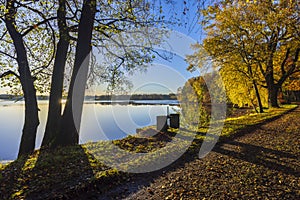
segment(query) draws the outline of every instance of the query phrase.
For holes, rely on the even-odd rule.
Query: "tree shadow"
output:
[[[26,162],[28,158],[27,156],[24,156],[18,159],[13,162],[9,163],[8,166],[6,166],[4,170],[1,171],[0,182],[0,199],[10,199],[16,193],[20,190],[21,179],[21,176],[24,165]]]
[[[36,152],[32,156],[16,160],[4,169],[2,180],[4,181],[1,185],[1,199],[66,199],[70,196],[76,195],[76,192],[80,192],[81,188],[85,188],[89,185],[89,181],[93,179],[94,173],[90,163],[91,155],[88,155],[80,145],[61,148],[51,151],[42,148],[40,151]]]
[[[294,168],[288,165],[288,160],[292,159],[298,159],[295,155],[262,147],[235,141],[236,139],[246,135],[260,128],[264,125],[278,119],[284,115],[294,111],[294,113],[296,108],[277,116],[263,121],[263,122],[253,125],[249,125],[245,127],[245,124],[240,124],[244,126],[234,134],[228,137],[222,137],[213,150],[213,151],[231,156],[231,157],[261,165],[277,171],[279,170],[285,173],[300,176],[299,172]],[[139,174],[129,174],[130,178],[123,182],[122,182],[110,190],[104,192],[98,193],[98,191],[94,191],[92,192],[96,199],[99,199],[99,195],[102,199],[122,199],[128,197],[134,193],[138,192],[142,188],[150,186],[153,181],[167,172],[171,172],[183,167],[187,163],[198,159],[198,154],[203,140],[195,138],[192,145],[180,158],[170,165],[162,169],[157,171]],[[243,150],[240,152],[236,152],[229,149],[223,148],[223,145],[233,145],[239,147]],[[195,134],[202,136],[214,137],[214,135],[210,135],[206,133],[198,132]],[[280,158],[287,160],[283,163],[277,162]],[[186,129],[183,131],[193,132]],[[83,196],[91,199],[90,196]],[[183,135],[180,139],[185,139]]]
[[[238,124],[234,123],[226,122],[226,125],[239,126],[243,127],[238,129],[237,129],[236,133],[227,137],[221,138],[219,139],[221,139],[219,143],[223,143],[234,140],[255,131],[259,129],[262,129],[262,125],[263,126],[282,117],[282,116],[292,112],[299,112],[299,110],[296,110],[299,106],[285,112],[281,114],[268,119],[263,120],[263,121],[256,124],[250,125],[249,125],[242,123]]]
[[[293,160],[298,160],[298,156],[285,152],[271,149],[260,146],[244,143],[236,141],[229,141],[231,142],[224,143],[216,146],[213,150],[215,152],[235,158],[241,160],[255,164],[263,166],[272,170],[280,171],[284,173],[300,177],[300,172],[293,165]]]
[[[93,179],[94,173],[90,163],[90,159],[93,159],[92,156],[87,154],[83,148],[79,145],[74,146],[70,146],[58,149],[50,152],[49,150],[45,149],[41,149],[33,171],[34,176],[40,180],[36,182],[40,184],[38,189],[33,188],[38,185],[33,183],[32,182],[28,184],[28,188],[33,192],[29,195],[27,195],[27,199],[61,199],[66,198],[72,194],[79,192],[81,188],[85,187],[85,184],[88,184],[89,180]]]
[[[125,198],[141,189],[141,188],[150,186],[151,183],[160,176],[168,172],[174,171],[179,168],[184,167],[185,164],[198,158],[198,154],[201,144],[204,141],[201,139],[195,138],[191,147],[179,158],[168,166],[156,171],[144,173],[120,173],[121,176],[125,176],[127,178],[119,178],[114,184],[114,179],[111,180],[110,186],[103,190],[103,183],[101,179],[95,181],[96,187],[89,191],[88,193],[82,194],[78,197],[81,199],[120,199]],[[180,136],[179,139],[186,140],[190,141],[192,139],[188,136]],[[169,135],[175,136],[174,132],[165,133]],[[205,133],[199,132],[194,133],[200,135],[205,135]],[[193,132],[186,129],[184,130],[188,132]],[[78,196],[74,197],[77,198]]]
[[[246,125],[246,127],[241,129],[236,133],[226,138],[222,138],[220,142],[216,145],[213,151],[226,155],[230,156],[234,158],[260,165],[273,170],[280,171],[286,174],[300,176],[300,172],[294,168],[296,167],[291,165],[291,160],[295,160],[299,159],[297,156],[286,152],[271,149],[260,146],[239,142],[238,143],[237,139],[257,130],[262,130],[266,134],[273,134],[276,129],[264,128],[263,126],[282,117],[282,116],[292,112],[296,113],[300,112],[298,106],[282,114],[266,120],[260,123],[253,125]]]
[[[99,195],[102,199],[121,198],[125,198],[144,187],[150,186],[153,181],[165,173],[174,171],[185,166],[185,164],[198,158],[198,153],[203,140],[195,138],[193,144],[180,158],[170,165],[160,170],[153,172],[138,174],[129,174],[120,172],[115,177],[109,176],[102,178],[96,178],[94,170],[96,168],[91,166],[91,160],[95,160],[92,155],[86,153],[80,145],[61,149],[51,153],[46,149],[41,149],[33,166],[27,166],[26,161],[33,158],[23,158],[11,163],[2,171],[2,175],[0,189],[0,199],[11,199],[12,196],[21,191],[20,196],[15,196],[14,199],[76,199],[77,197],[89,199],[99,199]],[[228,138],[222,139],[213,150],[213,151],[231,156],[231,157],[261,165],[275,170],[279,170],[285,173],[300,176],[299,172],[292,167],[288,165],[288,162],[279,163],[277,159],[297,159],[294,155],[287,153],[245,143],[234,141],[236,139],[259,129],[264,125],[281,117],[281,115],[260,123],[240,130],[235,134]],[[200,132],[196,135],[207,135]],[[233,149],[241,149],[241,151],[236,151]],[[103,167],[103,171],[108,169]],[[27,193],[30,189],[31,193]]]

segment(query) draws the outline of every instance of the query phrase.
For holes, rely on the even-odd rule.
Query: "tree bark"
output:
[[[75,61],[70,83],[67,100],[62,118],[61,126],[60,129],[59,140],[57,141],[57,145],[64,146],[78,144],[79,142],[79,131],[84,98],[86,84],[90,57],[90,53],[92,49],[91,41],[94,22],[95,13],[96,9],[96,0],[85,0],[83,4],[82,12],[79,24],[78,31],[78,37],[77,41],[75,57]]]
[[[274,55],[276,51],[276,47],[278,43],[278,41],[274,38],[276,37],[272,37],[270,42],[268,45],[269,57],[267,61],[266,66],[265,78],[267,86],[268,92],[268,99],[269,107],[273,107],[278,108],[279,106],[277,100],[278,92],[278,88],[275,82],[274,75],[274,68],[273,61]]]
[[[248,70],[249,75],[250,74],[252,81],[253,86],[255,91],[255,93],[257,100],[259,108],[259,113],[263,113],[263,108],[260,95],[258,87],[256,82],[253,77],[253,72],[252,67],[249,63],[247,66]],[[255,107],[255,111],[257,111],[256,109]]]
[[[281,88],[283,84],[286,80],[289,77],[294,73],[297,71],[297,66],[299,69],[299,65],[297,65],[297,64],[299,57],[300,52],[300,48],[298,48],[295,50],[294,57],[292,60],[292,64],[291,65],[287,65],[289,66],[287,70],[284,69],[287,64],[288,57],[290,53],[290,49],[288,49],[286,53],[286,57],[283,61],[281,65],[282,76],[280,78],[277,82],[278,83],[274,83],[274,79],[271,75],[271,77],[266,77],[268,89],[269,98],[269,102],[271,107],[279,107],[277,98],[278,98],[279,89]]]
[[[21,142],[20,144],[18,156],[19,157],[23,155],[27,155],[33,152],[35,147],[36,134],[39,123],[38,112],[38,108],[36,94],[36,90],[34,86],[34,79],[31,75],[28,60],[27,54],[23,39],[21,34],[17,31],[15,21],[16,8],[15,7],[15,0],[8,0],[6,6],[8,11],[5,15],[5,23],[8,31],[13,41],[17,56],[18,70],[21,84],[24,95],[25,103],[25,120],[22,132]]]
[[[279,108],[277,107],[279,107],[277,99],[278,93],[278,87],[275,83],[274,81],[273,70],[273,66],[266,69],[269,71],[268,73],[265,77],[267,85],[268,93],[268,99],[269,107]]]
[[[253,84],[255,91],[256,95],[259,108],[259,113],[263,113],[263,108],[260,95],[259,90],[255,81],[253,79]]]
[[[66,21],[66,0],[59,0],[59,7],[57,11],[59,32],[59,41],[57,45],[57,49],[55,57],[54,65],[53,69],[50,94],[49,100],[49,104],[48,115],[44,137],[42,143],[42,147],[47,147],[45,146],[51,147],[56,138],[58,137],[61,117],[62,108],[62,104],[61,104],[63,88],[64,80],[65,64],[67,59],[67,55],[70,42],[70,38]]]
[[[270,84],[269,86],[268,84],[268,92],[269,106],[272,107],[277,107],[275,108],[279,107],[277,96],[278,97],[279,86],[278,88],[278,86],[274,84]]]

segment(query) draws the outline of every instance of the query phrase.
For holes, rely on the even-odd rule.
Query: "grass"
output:
[[[233,135],[238,131],[247,127],[262,123],[267,120],[276,117],[280,116],[284,113],[297,107],[297,105],[284,105],[280,108],[273,108],[264,110],[264,113],[254,113],[242,116],[235,118],[227,118],[225,122],[225,125],[222,132],[222,136],[227,137]]]
[[[101,142],[91,143],[70,147],[61,148],[53,152],[45,150],[38,150],[28,157],[19,159],[9,164],[0,164],[0,199],[17,199],[28,198],[43,199],[67,197],[74,194],[90,190],[99,187],[103,191],[121,182],[127,181],[129,174],[120,171],[115,168],[108,167],[105,163],[109,163],[111,159],[129,161],[125,164],[117,165],[118,169],[138,169],[139,166],[155,167],[153,161],[159,159],[169,159],[171,155],[176,155],[180,151],[192,154],[196,152],[204,138],[208,128],[204,127],[200,128],[196,133],[187,131],[169,130],[169,133],[159,133],[147,138],[141,137],[148,134],[153,135],[154,129],[150,127],[142,130],[138,135],[129,137],[111,142]],[[278,117],[297,106],[292,105],[286,105],[281,108],[271,109],[261,114],[250,114],[238,117],[226,119],[220,139],[220,140],[227,139],[235,135],[239,131],[264,122],[275,117]],[[125,152],[133,152],[144,153],[149,152],[145,156],[130,160],[123,154]],[[124,150],[121,154],[111,153],[116,146]],[[176,161],[177,157],[172,158]]]

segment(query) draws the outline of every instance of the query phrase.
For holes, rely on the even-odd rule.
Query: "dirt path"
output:
[[[232,140],[218,144],[210,154],[203,159],[196,159],[186,162],[182,162],[175,167],[148,174],[136,175],[131,178],[123,185],[113,189],[101,195],[96,193],[89,195],[97,199],[155,199],[159,200],[164,199],[300,199],[300,108],[299,108],[277,119],[263,125],[259,125],[248,130],[244,130],[239,136]]]

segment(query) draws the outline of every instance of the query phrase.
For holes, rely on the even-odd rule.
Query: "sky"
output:
[[[151,82],[157,92],[167,93],[171,90],[174,94],[179,87],[183,87],[185,83],[188,79],[192,77],[198,76],[201,74],[197,71],[192,73],[187,71],[188,63],[185,62],[185,56],[190,55],[194,53],[194,51],[191,47],[191,45],[201,41],[202,37],[202,31],[200,26],[197,22],[197,5],[192,1],[186,1],[183,0],[179,1],[175,1],[175,4],[169,5],[163,4],[164,11],[169,18],[178,17],[183,25],[170,27],[171,34],[167,41],[171,48],[167,50],[169,50],[173,53],[175,53],[175,55],[171,61],[166,61],[162,59],[156,59],[153,64],[153,65],[148,68],[147,74],[137,75],[133,78],[134,89],[139,88],[142,84],[147,85],[147,89],[150,90],[151,86]],[[185,10],[186,6],[189,10]],[[185,15],[182,13],[185,12]]]
[[[170,37],[165,40],[169,44],[168,51],[174,54],[173,58],[171,60],[167,61],[157,57],[152,64],[148,68],[146,72],[137,72],[127,78],[133,83],[132,93],[176,93],[177,89],[183,86],[188,79],[195,76],[199,76],[199,72],[190,73],[185,69],[189,66],[184,60],[185,56],[194,53],[190,46],[195,43],[201,41],[201,37],[202,35],[200,25],[196,23],[197,17],[197,6],[193,5],[193,1],[180,1],[174,1],[174,4],[167,5],[162,2],[163,9],[164,9],[163,13],[167,19],[177,17],[183,25],[169,27],[171,32]],[[97,92],[93,92],[97,95],[105,93],[105,85],[98,88]],[[8,88],[0,88],[0,94],[5,92]],[[190,9],[186,11],[185,6]],[[86,92],[90,95],[92,93]],[[185,12],[185,15],[182,13]]]
[[[141,86],[146,85],[148,86],[143,89],[149,90],[145,93],[171,93],[177,93],[177,89],[184,86],[185,82],[191,77],[200,75],[196,72],[192,73],[186,70],[189,64],[185,62],[185,56],[193,53],[193,50],[189,47],[197,41],[186,35],[176,31],[173,31],[168,41],[171,48],[170,51],[174,54],[173,58],[169,61],[159,58],[154,61],[149,67],[146,73],[138,73],[134,76],[130,78],[134,86],[132,91],[137,91],[142,94]],[[153,88],[150,86],[153,85]]]
[[[185,62],[185,56],[193,54],[195,50],[191,49],[191,45],[201,41],[203,36],[201,28],[197,21],[197,6],[192,3],[194,1],[186,1],[186,5],[189,9],[184,16],[183,13],[185,5],[184,1],[176,1],[175,4],[167,5],[163,4],[164,11],[162,13],[166,15],[166,19],[177,17],[183,25],[175,25],[168,27],[170,32],[170,37],[166,38],[165,43],[168,45],[160,45],[164,47],[158,47],[157,50],[164,50],[174,54],[173,58],[171,60],[167,60],[157,57],[151,65],[149,65],[146,72],[137,72],[133,75],[126,78],[133,84],[133,87],[129,93],[145,93],[149,94],[154,93],[177,93],[177,89],[184,86],[185,83],[189,78],[201,75],[198,71],[192,73],[187,71],[188,63]],[[102,87],[96,88],[97,92],[94,92],[95,95],[105,94],[106,89],[103,84]],[[93,92],[87,92],[92,96]]]

